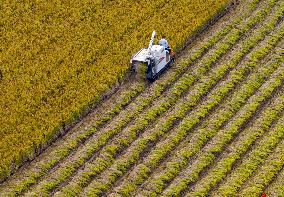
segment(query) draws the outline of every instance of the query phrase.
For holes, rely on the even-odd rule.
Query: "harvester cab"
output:
[[[131,68],[132,72],[136,73],[140,71],[142,65],[146,65],[146,77],[149,81],[153,81],[166,69],[172,65],[174,61],[174,57],[173,53],[169,48],[167,49],[163,46],[158,45],[154,45],[154,41],[156,33],[157,32],[153,31],[151,39],[149,45],[147,49],[145,48],[141,49],[138,53],[136,53],[130,61],[131,65]]]

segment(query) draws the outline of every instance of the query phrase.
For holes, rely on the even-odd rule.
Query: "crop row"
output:
[[[113,165],[109,169],[109,170],[105,172],[96,179],[92,184],[88,186],[89,189],[95,191],[97,188],[93,186],[98,186],[99,191],[101,186],[104,189],[114,180],[116,175],[123,173],[120,171],[127,169],[127,165],[129,167],[130,163],[132,163],[136,160],[138,155],[142,152],[144,147],[150,142],[156,140],[158,136],[162,134],[168,130],[172,124],[168,125],[166,121],[163,121],[164,123],[158,126],[155,126],[155,128],[160,128],[153,131],[149,132],[150,136],[145,134],[145,139],[141,138],[135,142],[135,146],[130,148],[133,152],[129,150],[126,151],[125,155],[121,158],[115,161]],[[218,103],[218,99],[222,99],[222,95],[226,94],[226,90],[225,92],[223,88],[223,92],[221,91],[217,93],[218,97],[217,101],[211,97],[212,101],[204,104],[204,108],[198,109],[201,111],[196,114],[192,113],[196,117],[192,118],[198,122],[201,117],[208,112],[210,108],[211,108]],[[218,70],[218,72],[212,71],[215,75],[217,72],[220,78],[225,73],[226,69],[228,69],[227,65],[222,65]],[[161,157],[165,153],[170,150],[171,144],[167,143],[168,147],[156,152],[157,158]],[[208,84],[215,83],[216,79],[212,79],[203,80]],[[154,164],[158,159],[151,158],[149,162]],[[134,182],[136,181],[131,180],[131,184],[128,186],[135,187]],[[168,120],[171,122],[173,122],[171,117],[167,116]],[[137,176],[135,172],[137,180],[141,181],[141,177]],[[196,99],[193,97],[191,103],[195,103]],[[194,87],[193,90],[199,90],[202,88]],[[99,181],[101,181],[107,185],[100,184]],[[231,68],[232,68],[236,65],[232,63]],[[179,136],[176,138],[182,137],[182,135],[176,134]],[[177,109],[181,110],[182,108],[178,107]],[[184,116],[184,113],[179,112]],[[229,87],[227,91],[230,89]],[[202,112],[204,113],[202,116]],[[172,139],[175,141],[176,139]]]
[[[145,195],[148,195],[147,191],[160,193],[165,185],[167,183],[176,176],[179,172],[188,162],[189,158],[198,152],[205,142],[216,134],[222,125],[231,118],[234,114],[246,101],[263,82],[263,77],[269,77],[272,72],[276,69],[278,65],[274,65],[272,66],[268,66],[264,68],[259,68],[257,72],[248,77],[245,83],[234,92],[228,101],[223,102],[223,104],[215,110],[215,112],[208,117],[208,121],[204,122],[204,126],[195,131],[189,136],[190,138],[181,143],[184,145],[173,152],[176,154],[168,161],[159,168],[163,169],[151,176],[150,179],[142,185],[143,190],[138,193],[145,193]],[[253,84],[251,84],[251,81],[257,81]]]
[[[256,144],[258,145],[253,151],[247,158],[252,162],[251,165],[258,167],[260,162],[262,162],[265,156],[268,156],[263,164],[253,173],[253,177],[248,180],[245,185],[241,187],[238,193],[242,196],[260,195],[264,188],[278,171],[281,169],[284,164],[284,142],[283,138],[284,130],[284,118],[283,114],[278,123],[273,130],[269,132],[268,136],[266,136],[262,139]],[[265,155],[270,151],[271,151],[270,155]],[[238,170],[242,168],[239,166]],[[274,146],[276,148],[273,150]],[[249,169],[252,170],[252,168]],[[246,164],[241,164],[244,165]]]
[[[170,150],[170,147],[175,145],[176,144],[170,145],[174,142],[179,140],[176,140],[180,138],[185,134],[184,132],[186,131],[183,131],[183,134],[178,133],[180,132],[172,132],[175,133],[172,135],[176,135],[174,134],[176,133],[177,133],[178,138],[177,139],[173,139],[176,137],[172,136],[170,136],[169,139],[173,138],[171,144],[170,142],[164,143],[167,144],[168,148],[163,148],[165,149],[160,148],[162,149],[160,153],[158,150],[156,154],[157,158],[162,158],[162,157],[166,152]],[[152,159],[151,157],[151,160],[153,163],[158,162],[156,161],[160,159],[153,159],[154,157],[154,155]],[[135,171],[134,169],[133,175],[134,173],[136,178],[137,178],[137,174],[139,170]],[[134,188],[135,187],[136,187],[134,184],[130,185],[127,186]],[[125,178],[123,182],[122,180],[122,186],[124,182],[128,182],[127,178],[126,180]],[[135,182],[135,181],[131,179],[129,182],[131,183]],[[193,119],[194,120],[198,119],[198,115]],[[141,176],[140,179],[138,177],[138,180],[142,181],[141,180]],[[234,62],[236,60],[235,58]],[[232,64],[231,66],[233,66]],[[225,86],[226,88],[226,85]]]

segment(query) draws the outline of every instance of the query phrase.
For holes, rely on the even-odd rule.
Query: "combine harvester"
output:
[[[161,73],[173,64],[174,60],[174,55],[171,49],[160,45],[154,45],[154,41],[156,34],[154,30],[151,38],[148,48],[144,48],[134,55],[132,59],[130,60],[132,73],[136,74],[140,72],[144,72],[146,67],[146,78],[150,81],[152,82],[156,80]]]

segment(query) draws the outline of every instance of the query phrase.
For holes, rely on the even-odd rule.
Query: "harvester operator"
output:
[[[173,55],[170,47],[168,44],[167,40],[166,40],[164,35],[163,35],[158,44],[161,46],[164,46],[165,50],[166,50],[170,53],[168,54],[171,54],[171,57]]]
[[[164,46],[165,49],[168,49],[169,47],[167,40],[166,41],[165,36],[162,36],[162,37],[158,44],[161,46]]]

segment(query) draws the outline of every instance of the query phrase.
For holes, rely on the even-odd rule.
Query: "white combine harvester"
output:
[[[157,32],[153,31],[151,39],[149,45],[147,49],[142,49],[137,53],[136,53],[130,61],[131,65],[131,68],[134,73],[137,73],[139,69],[139,66],[147,64],[146,65],[147,69],[146,70],[146,78],[150,81],[154,81],[164,70],[172,65],[174,61],[174,57],[170,52],[170,51],[163,46],[158,45],[154,45],[153,46],[156,33]]]

